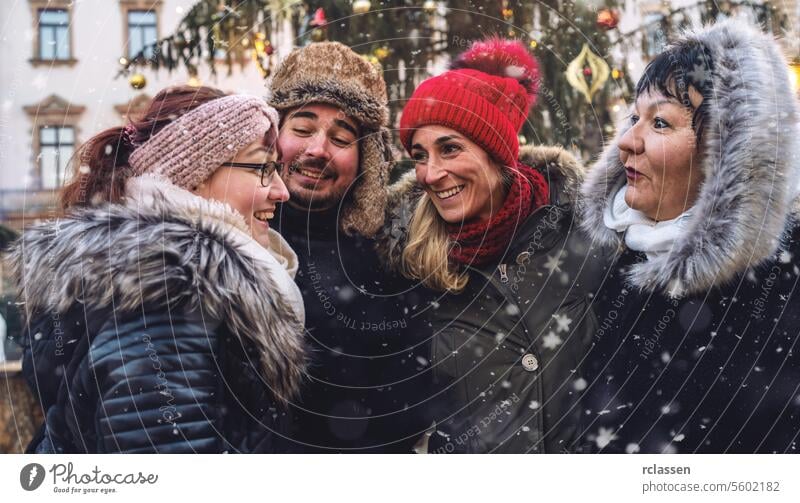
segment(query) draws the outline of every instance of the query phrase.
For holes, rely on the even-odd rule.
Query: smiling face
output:
[[[502,207],[505,195],[500,166],[490,158],[487,152],[455,130],[440,125],[429,125],[417,129],[412,138],[411,157],[415,160],[417,180],[429,196],[442,219],[449,223],[454,224],[476,220],[488,220]]]
[[[698,195],[702,179],[695,132],[692,127],[692,112],[679,101],[653,90],[638,96],[631,119],[632,126],[619,140],[620,159],[626,168],[627,184],[625,199],[628,206],[641,212],[655,221],[663,221],[675,218],[692,206]],[[702,97],[694,88],[689,87],[689,98],[695,108],[702,102]]]
[[[285,168],[282,174],[292,198],[292,203],[304,209],[323,210],[337,206],[355,181],[358,173],[359,161],[358,128],[356,122],[344,114],[339,108],[324,104],[311,104],[290,111],[283,121],[278,142]]]
[[[268,188],[261,185],[260,170],[234,167],[220,167],[214,171],[211,177],[198,187],[194,192],[202,197],[227,203],[244,217],[253,238],[265,248],[269,248],[268,222],[274,215],[276,204],[289,200],[289,192],[280,177],[274,174]],[[278,156],[274,148],[266,146],[275,144],[261,139],[250,144],[238,152],[231,162],[244,163],[262,163],[276,160]]]

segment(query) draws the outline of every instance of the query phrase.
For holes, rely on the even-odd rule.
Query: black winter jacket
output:
[[[193,210],[161,202],[156,209],[133,209],[118,204],[79,211],[65,219],[29,228],[18,243],[10,260],[27,316],[26,333],[29,343],[23,362],[24,374],[45,412],[45,424],[28,448],[29,452],[77,452],[98,453],[273,452],[287,449],[281,436],[288,432],[285,408],[280,404],[298,390],[304,364],[302,325],[292,308],[273,290],[268,269],[250,258],[231,237],[226,225]]]
[[[590,248],[574,224],[572,203],[583,174],[575,159],[561,149],[539,147],[522,149],[520,161],[543,171],[550,185],[550,204],[537,209],[519,226],[505,254],[494,265],[478,268],[468,267],[469,281],[463,292],[440,296],[425,314],[429,322],[432,345],[430,360],[433,383],[427,397],[429,419],[437,426],[429,441],[429,453],[526,453],[565,452],[578,435],[581,412],[577,403],[580,386],[580,367],[597,325],[591,307],[593,293],[604,273],[605,259]],[[394,213],[411,214],[419,191],[409,176],[392,194]],[[401,237],[395,240],[387,239],[384,251],[388,261],[396,264],[405,239],[404,228],[384,233]],[[405,220],[394,218],[396,224]]]
[[[273,223],[298,254],[299,269],[296,279],[302,293],[306,309],[307,340],[311,349],[307,380],[303,384],[300,398],[291,409],[293,425],[291,437],[295,451],[320,453],[343,452],[355,453],[380,452],[409,453],[427,427],[420,412],[418,389],[425,389],[430,374],[424,372],[427,353],[425,333],[418,325],[422,320],[416,313],[425,303],[425,291],[387,272],[377,259],[373,240],[356,235],[350,236],[341,231],[338,208],[328,211],[308,212],[283,203]]]
[[[659,293],[641,294],[625,285],[624,270],[644,257],[628,250],[620,259],[595,305],[600,324],[585,372],[587,383],[584,401],[586,416],[581,445],[585,452],[707,453],[774,453],[800,452],[800,295],[798,288],[799,268],[790,258],[800,253],[800,233],[796,232],[790,250],[781,252],[771,260],[742,274],[730,283],[698,294],[675,298]]]

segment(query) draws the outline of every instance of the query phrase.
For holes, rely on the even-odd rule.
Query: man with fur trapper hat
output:
[[[371,240],[383,224],[389,174],[394,162],[388,129],[387,89],[380,71],[346,46],[335,42],[321,42],[293,51],[281,64],[272,78],[270,104],[281,112],[280,149],[284,166],[283,176],[291,195],[291,203],[281,205],[273,224],[297,252],[301,261],[297,281],[303,293],[307,311],[307,338],[315,350],[301,401],[295,406],[295,440],[299,450],[317,452],[408,451],[425,426],[416,427],[402,411],[412,408],[402,388],[413,384],[408,378],[420,371],[410,330],[413,314],[404,306],[416,304],[409,294],[395,295],[406,288],[382,274]]]

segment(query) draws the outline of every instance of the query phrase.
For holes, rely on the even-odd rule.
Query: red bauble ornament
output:
[[[592,71],[591,68],[587,67],[586,66],[583,70],[583,72],[584,76],[588,76],[587,77],[592,75]]]
[[[321,7],[315,11],[315,13],[313,18],[308,25],[316,27],[322,26],[327,24],[327,21],[325,15],[324,9]]]
[[[614,10],[610,9],[603,9],[598,12],[596,22],[598,26],[604,29],[609,30],[613,29],[617,27],[619,23],[620,17],[618,12]]]

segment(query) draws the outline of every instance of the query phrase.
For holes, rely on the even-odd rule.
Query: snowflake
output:
[[[551,316],[555,319],[557,326],[555,331],[559,332],[563,331],[568,332],[569,328],[572,321],[567,315],[563,314],[555,314]]]
[[[562,340],[555,332],[551,331],[543,337],[543,346],[547,349],[551,349],[551,350],[555,349],[564,342]]]
[[[701,87],[705,87],[712,79],[711,68],[707,61],[704,58],[703,60],[694,64],[693,68],[687,75],[693,83],[695,83]]]
[[[561,251],[554,256],[547,255],[547,260],[544,265],[544,267],[551,275],[555,272],[561,272],[560,266],[561,266],[563,262],[561,258]]]
[[[607,429],[601,426],[597,435],[595,441],[598,448],[602,449],[614,440],[618,438],[614,433],[613,429]]]
[[[32,87],[33,87],[38,90],[43,90],[46,88],[47,84],[47,78],[43,75],[39,74],[41,75],[36,76],[31,83]]]
[[[640,448],[639,444],[635,443],[629,443],[626,447],[626,453],[630,454],[634,454],[640,452]]]
[[[579,378],[574,381],[573,386],[576,391],[581,391],[585,390],[588,384],[585,378]]]

